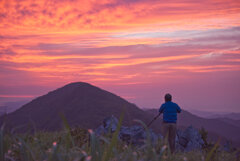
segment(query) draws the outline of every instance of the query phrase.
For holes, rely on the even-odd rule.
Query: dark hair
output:
[[[167,93],[165,96],[165,102],[168,102],[172,100],[172,98],[171,94]]]

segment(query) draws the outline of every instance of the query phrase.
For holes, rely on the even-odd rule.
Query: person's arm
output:
[[[163,113],[164,108],[163,103],[159,109],[159,112],[160,114]]]
[[[176,108],[178,113],[180,113],[182,111],[180,107],[176,104]]]

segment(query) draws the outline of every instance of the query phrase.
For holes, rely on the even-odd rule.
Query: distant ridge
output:
[[[209,132],[209,136],[210,140],[216,141],[220,138],[223,141],[227,140],[225,139],[232,140],[235,146],[240,146],[240,125],[237,123],[240,123],[239,121],[233,120],[227,119],[229,120],[219,118],[215,119],[208,119],[197,116],[187,111],[183,110],[178,116],[178,126],[181,127],[185,127],[192,126],[199,129],[203,127]],[[157,112],[157,109],[149,109],[145,111],[153,114]]]
[[[240,113],[230,113],[226,114],[217,114],[208,116],[208,118],[223,118],[235,120],[240,120]]]
[[[225,111],[226,112],[216,111],[209,111],[199,110],[191,109],[190,111],[191,113],[201,117],[210,119],[223,118],[234,120],[240,120],[240,113],[238,112],[230,112],[232,113]]]
[[[61,112],[65,116],[68,122],[72,126],[80,126],[84,128],[96,128],[100,124],[101,124],[104,118],[113,115],[119,117],[121,112],[125,112],[124,119],[124,124],[129,125],[134,124],[133,119],[140,119],[148,123],[153,117],[151,114],[147,114],[142,110],[135,105],[129,102],[114,94],[84,82],[74,82],[76,83],[71,83],[64,86],[48,93],[48,94],[39,97],[24,105],[19,109],[14,112],[9,114],[5,116],[5,121],[8,128],[19,127],[25,125],[18,130],[23,131],[34,128],[38,130],[43,130],[52,131],[61,129],[62,125],[62,121],[59,115]],[[0,118],[0,123],[3,123],[4,117]]]

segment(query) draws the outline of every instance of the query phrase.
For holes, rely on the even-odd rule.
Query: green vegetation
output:
[[[215,145],[215,144],[208,141],[208,132],[202,127],[199,131],[199,132],[201,135],[202,140],[204,141],[203,150],[208,151],[210,151]],[[219,148],[219,146],[216,147]]]
[[[141,147],[134,147],[130,145],[127,145],[119,140],[117,136],[121,125],[121,118],[117,130],[112,135],[97,137],[92,130],[84,130],[80,128],[71,129],[64,121],[66,128],[59,132],[37,132],[33,134],[19,134],[5,133],[3,125],[0,132],[0,157],[1,161],[77,161],[141,161],[157,161],[161,160],[168,161],[237,161],[236,154],[219,150],[217,145],[208,150],[196,151],[185,153],[179,152],[172,155],[169,150],[164,141],[160,139],[154,146],[148,138],[145,145]],[[138,122],[144,125],[140,120]]]

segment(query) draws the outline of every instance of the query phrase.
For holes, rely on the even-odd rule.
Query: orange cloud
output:
[[[0,59],[1,61],[5,61],[17,63],[33,63],[50,62],[65,59],[114,59],[127,58],[130,56],[126,55],[90,55],[76,55],[78,54],[72,55],[74,54],[70,55],[71,54],[67,55],[55,56],[39,55],[35,55],[17,54],[19,55],[9,56],[5,56],[1,58]]]
[[[130,59],[121,61],[120,63],[120,61],[116,61],[112,63],[101,64],[95,67],[98,68],[110,68],[120,66],[129,66],[141,64],[153,63],[160,62],[168,61],[179,60],[192,58],[197,56],[199,55],[179,55],[181,56],[177,56],[161,57],[144,58],[142,58]]]
[[[180,2],[176,1],[167,2],[151,1],[135,1],[130,2],[124,1],[90,1],[86,0],[76,1],[34,1],[28,0],[24,1],[10,0],[2,0],[0,3],[0,17],[1,23],[0,28],[3,35],[10,34],[33,34],[60,33],[75,34],[124,31],[144,30],[163,29],[191,29],[222,28],[226,26],[238,26],[239,8],[240,4],[236,1],[204,1],[204,3],[195,3],[195,1]]]

